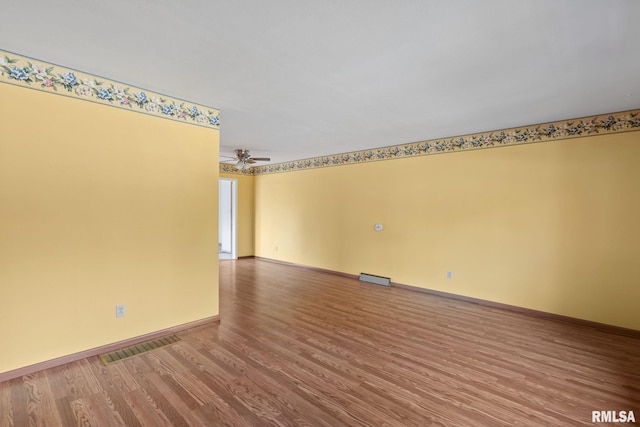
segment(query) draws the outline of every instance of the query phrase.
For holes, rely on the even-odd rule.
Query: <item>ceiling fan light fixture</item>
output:
[[[231,161],[235,162],[234,166],[236,170],[245,170],[249,168],[258,161],[268,161],[272,160],[268,157],[253,157],[249,154],[249,150],[245,149],[238,149],[234,151],[236,152],[235,160],[228,161],[224,161],[223,163],[231,163]],[[228,157],[226,156],[219,156],[222,157]],[[232,159],[234,157],[229,157]]]

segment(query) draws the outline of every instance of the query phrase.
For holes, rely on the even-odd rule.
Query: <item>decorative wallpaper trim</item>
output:
[[[255,175],[254,170],[256,169],[253,167],[239,170],[235,168],[236,162],[231,163],[219,163],[219,172],[222,173],[232,174],[245,175]]]
[[[628,111],[554,122],[496,131],[452,137],[358,151],[254,167],[245,171],[237,171],[232,164],[221,164],[220,171],[227,173],[241,173],[255,175],[260,175],[351,164],[429,155],[442,153],[463,151],[560,140],[579,137],[608,134],[640,130],[640,109]]]
[[[220,126],[219,110],[215,109],[131,86],[78,71],[0,50],[0,82],[25,87],[134,111],[164,118],[219,130]]]

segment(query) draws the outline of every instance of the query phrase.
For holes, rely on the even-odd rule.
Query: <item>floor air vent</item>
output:
[[[359,277],[359,280],[365,282],[371,283],[384,286],[390,286],[390,278],[381,276],[373,275],[365,273],[361,273]]]
[[[132,346],[108,353],[100,355],[99,356],[104,365],[108,365],[158,348],[180,341],[179,337],[172,335],[154,340],[145,342]]]

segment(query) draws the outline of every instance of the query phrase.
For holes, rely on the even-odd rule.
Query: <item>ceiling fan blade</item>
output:
[[[270,161],[271,159],[267,157],[253,157],[250,159],[257,161]]]
[[[252,158],[250,158],[246,160],[245,163],[247,163],[252,164],[257,162]]]

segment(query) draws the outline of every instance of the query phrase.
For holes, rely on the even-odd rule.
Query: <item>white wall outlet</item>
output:
[[[446,276],[448,280],[452,279],[453,274],[452,271],[447,271]]]
[[[125,316],[125,305],[121,304],[120,305],[116,305],[116,318],[120,318]]]

